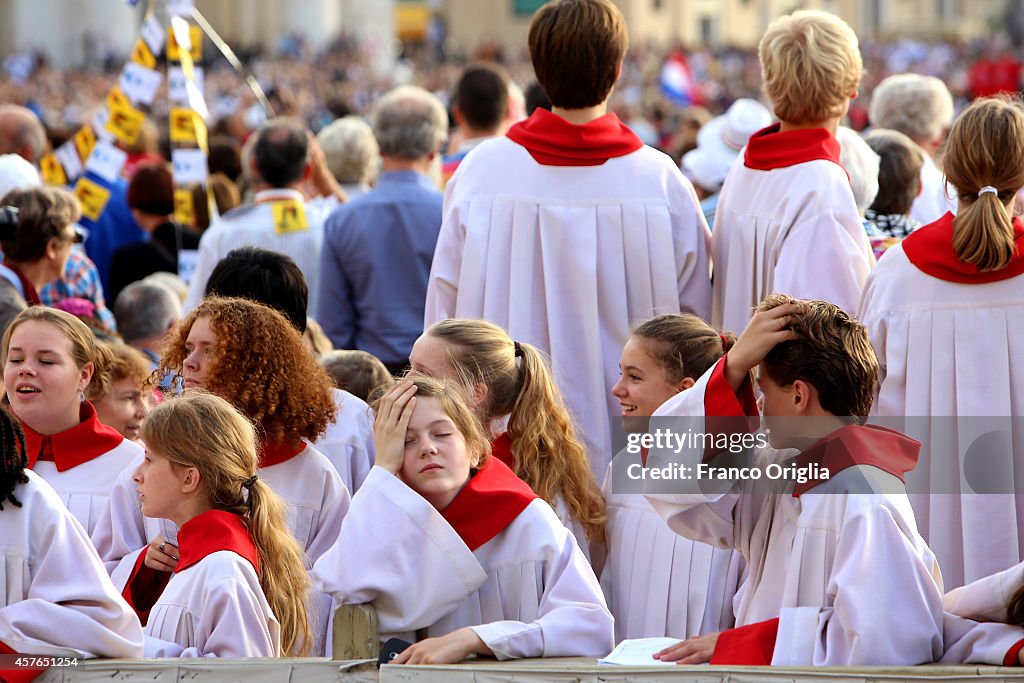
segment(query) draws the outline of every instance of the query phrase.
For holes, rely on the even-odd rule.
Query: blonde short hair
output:
[[[856,91],[863,72],[863,65],[856,34],[841,18],[825,12],[805,10],[781,17],[771,23],[758,46],[765,93],[772,103],[776,116],[784,122],[798,124],[821,122],[842,115],[849,99]]]

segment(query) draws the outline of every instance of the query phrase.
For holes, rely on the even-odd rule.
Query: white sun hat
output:
[[[701,128],[697,137],[697,148],[686,153],[682,159],[681,168],[691,181],[709,191],[718,192],[731,166],[751,136],[771,123],[772,117],[768,109],[758,101],[746,97],[735,101],[725,114],[714,118]]]

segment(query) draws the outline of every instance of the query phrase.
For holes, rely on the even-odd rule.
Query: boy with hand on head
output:
[[[739,550],[749,566],[748,582],[735,603],[737,628],[689,639],[655,654],[658,659],[683,663],[871,666],[913,665],[935,661],[942,655],[942,599],[937,562],[917,531],[902,476],[916,465],[920,444],[893,430],[865,424],[876,386],[877,364],[864,326],[830,303],[773,295],[763,302],[735,346],[688,390],[667,401],[656,415],[696,417],[693,427],[711,435],[759,414],[750,377],[756,367],[770,446],[753,454],[764,477],[723,483],[712,493],[705,482],[679,482],[681,493],[650,495],[647,499],[676,532],[693,539]],[[712,464],[701,447],[682,451],[693,473],[701,463]],[[798,469],[810,476],[773,478],[771,473]]]
[[[760,42],[759,51],[764,88],[779,122],[754,134],[743,151],[743,163],[734,165],[725,181],[719,199],[712,242],[712,259],[715,265],[712,322],[717,329],[742,330],[761,299],[773,292],[830,301],[849,313],[856,311],[865,281],[875,262],[852,192],[850,178],[841,165],[836,130],[858,88],[863,68],[856,36],[848,25],[834,15],[816,11],[799,11],[773,21]]]

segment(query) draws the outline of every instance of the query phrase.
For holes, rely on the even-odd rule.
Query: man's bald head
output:
[[[30,110],[22,106],[10,105],[0,105],[0,154],[6,154],[11,153],[19,155],[31,163],[36,165],[46,149],[47,141],[45,130],[37,116]]]

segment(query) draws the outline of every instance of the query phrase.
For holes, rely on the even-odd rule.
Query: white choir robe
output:
[[[312,443],[334,466],[349,492],[354,494],[368,474],[374,462],[373,415],[368,405],[359,398],[344,390],[333,389],[332,393],[337,412],[335,419],[320,438]]]
[[[799,298],[828,300],[852,314],[857,310],[864,283],[875,262],[851,189],[849,177],[838,162],[839,146],[834,137],[823,129],[764,134],[774,129],[770,127],[752,137],[744,151],[743,158],[732,166],[720,191],[712,238],[714,281],[712,323],[717,329],[741,334],[757,305],[771,293],[783,293]],[[790,140],[785,156],[764,161],[764,147],[783,143]]]
[[[979,663],[997,665],[1018,665],[1016,654],[1024,643],[1024,628],[1007,624],[1007,608],[1012,597],[1024,584],[1024,564],[1019,564],[1006,570],[952,590],[945,595],[943,603],[947,614],[945,633],[945,652],[942,661],[946,663]]]
[[[69,509],[90,534],[95,530],[111,491],[111,484],[125,468],[139,461],[144,450],[137,444],[125,438],[120,445],[103,455],[63,472],[58,471],[55,463],[48,461],[37,461],[33,469],[54,488]]]
[[[256,473],[287,505],[288,520],[293,534],[307,554],[308,568],[335,543],[340,533],[342,522],[348,510],[351,497],[331,463],[313,447],[308,445],[300,454],[278,464],[259,468]],[[170,520],[144,518],[135,485],[131,478],[141,458],[119,474],[92,539],[116,586],[122,590],[140,554],[158,534],[173,544],[177,542],[177,530]],[[323,653],[331,601],[325,596],[313,593],[311,597],[312,626],[316,642],[313,648],[313,654]]]
[[[612,452],[610,417],[619,411],[611,390],[618,378],[617,363],[632,326],[653,316],[685,310],[706,318],[710,310],[709,231],[694,190],[669,157],[639,142],[636,151],[608,159],[599,165],[559,166],[538,163],[527,148],[504,136],[482,142],[461,163],[446,188],[443,218],[434,256],[425,303],[425,327],[445,318],[484,318],[506,329],[513,339],[532,344],[549,355],[554,377],[578,426],[596,478],[602,477]]]
[[[934,557],[916,529],[912,510],[897,476],[874,466],[856,464],[803,491],[783,480],[750,480],[719,486],[720,490],[704,492],[696,479],[670,482],[678,492],[647,496],[651,504],[676,532],[693,539],[739,550],[747,563],[748,575],[735,604],[736,628],[721,635],[715,648],[737,653],[735,646],[777,628],[777,636],[769,636],[760,657],[742,662],[782,665],[886,666],[914,665],[936,661],[942,656],[942,611],[940,578]],[[736,416],[755,409],[751,384],[744,386],[742,406],[723,375],[728,354],[690,389],[675,396],[658,409],[655,415],[688,416],[688,428],[700,434],[706,431],[705,411],[705,398],[719,406],[732,402]],[[866,455],[905,463],[911,440],[888,432]],[[685,449],[670,462],[687,463],[695,473],[704,453],[699,449]],[[758,463],[779,462],[797,453],[766,448],[757,452]],[[651,451],[647,466],[662,466],[662,454]],[[864,430],[856,434],[874,434],[875,428],[845,427],[835,433]]]
[[[337,605],[371,603],[376,608],[382,641],[395,636],[411,641],[444,635],[463,627],[471,627],[498,659],[569,656],[604,656],[613,648],[613,624],[595,575],[567,529],[558,520],[548,504],[537,497],[502,531],[473,552],[436,509],[390,472],[375,466],[354,499],[337,545],[319,559],[313,570],[316,588],[333,596]]]
[[[641,493],[613,493],[612,468],[622,468],[633,462],[641,463],[640,455],[623,451],[610,463],[603,487],[607,508],[606,540],[607,558],[600,579],[610,610],[615,619],[616,640],[655,637],[673,637],[681,639],[728,629],[734,625],[733,599],[740,584],[743,560],[738,552],[685,538],[672,530]]]
[[[15,495],[22,504],[20,508],[5,500],[0,518],[0,653],[6,649],[25,654],[120,658],[141,657],[143,650],[142,632],[138,619],[111,582],[85,531],[49,485],[37,473],[26,471],[29,481],[16,487]]]
[[[40,435],[26,425],[22,425],[25,433],[27,452],[32,469],[50,484],[88,533],[92,534],[111,490],[112,483],[123,469],[142,455],[142,448],[99,421],[95,409],[90,402],[83,402],[80,410],[81,422],[73,428],[54,435]],[[41,450],[49,450],[54,460],[36,460]]]
[[[213,657],[232,658],[281,656],[280,626],[260,586],[257,574],[248,562],[233,552],[224,550],[214,553],[184,571],[174,573],[150,614],[144,630],[146,657]]]
[[[859,315],[867,327],[879,364],[879,393],[872,412],[883,419],[907,420],[902,429],[923,443],[922,460],[906,481],[921,531],[940,561],[946,586],[954,588],[1020,563],[1024,546],[1024,468],[1024,367],[1018,347],[1024,335],[1024,273],[993,282],[973,283],[952,281],[921,271],[908,256],[921,244],[931,245],[940,230],[951,231],[951,214],[914,232],[912,241],[889,248],[867,283]],[[1000,447],[977,448],[985,442],[976,440],[991,431],[1003,432],[1007,440]]]
[[[167,574],[144,566],[145,557],[139,557],[124,592],[135,608],[148,618],[144,627],[146,657],[277,657],[281,655],[280,625],[268,602],[258,579],[259,553],[241,516],[221,510],[209,510],[187,521],[180,530],[179,563],[174,573]]]

